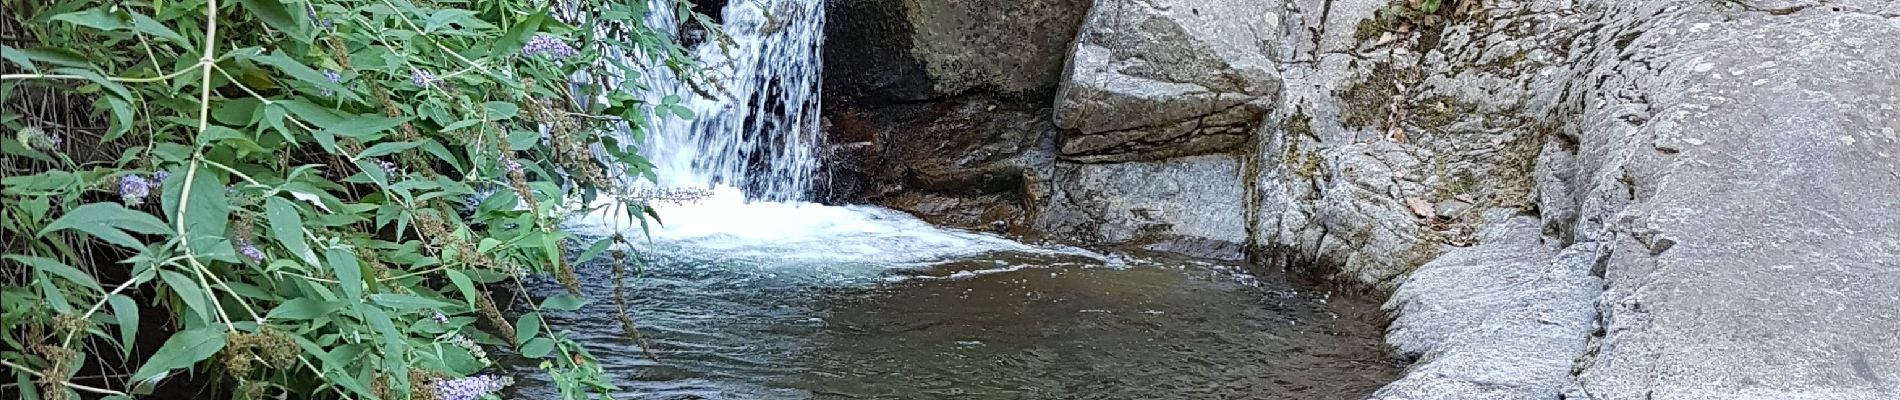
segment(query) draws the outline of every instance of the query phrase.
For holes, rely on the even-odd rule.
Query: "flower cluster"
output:
[[[16,135],[16,140],[32,148],[44,151],[49,151],[55,149],[63,142],[63,138],[57,133],[46,131],[38,127],[27,127],[19,130]]]
[[[492,375],[478,375],[469,377],[443,380],[437,381],[433,386],[439,400],[475,400],[513,384],[512,379],[507,377],[496,377]]]
[[[323,74],[328,81],[332,83],[340,83],[340,75],[337,71],[331,70],[324,70]],[[334,90],[327,88],[323,88],[321,91],[321,95],[326,97],[334,95]]]
[[[265,256],[261,250],[247,240],[238,240],[238,250],[240,254],[251,259],[253,262],[262,262]]]
[[[557,37],[551,35],[537,34],[527,42],[521,50],[521,56],[531,56],[537,54],[543,54],[552,59],[558,60],[578,55],[578,51]]]
[[[431,86],[440,84],[439,80],[433,73],[419,69],[412,69],[411,79],[413,84],[418,87],[427,88]]]
[[[466,336],[459,333],[453,333],[447,340],[448,343],[462,348],[470,353],[470,355],[485,365],[492,363],[484,349],[477,343]]]
[[[393,163],[389,161],[378,159],[371,159],[370,161],[377,166],[387,175],[395,175],[397,171],[397,166]]]
[[[312,6],[306,4],[306,16],[310,23],[322,29],[331,29],[334,25],[332,20],[327,18],[320,18],[316,9]]]
[[[125,204],[129,206],[135,206],[143,204],[146,197],[150,195],[152,183],[142,175],[136,174],[122,176],[119,178],[118,187],[118,193]]]

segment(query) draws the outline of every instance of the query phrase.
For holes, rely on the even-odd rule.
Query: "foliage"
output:
[[[684,4],[587,0],[284,0],[6,0],[5,97],[4,188],[0,190],[4,347],[0,357],[24,398],[132,397],[182,379],[225,382],[234,397],[467,398],[486,396],[505,380],[481,374],[493,364],[483,348],[507,348],[541,362],[569,398],[609,389],[590,354],[530,311],[509,322],[489,294],[527,274],[552,274],[577,293],[572,263],[599,256],[613,244],[604,240],[570,258],[558,221],[603,199],[634,219],[645,215],[642,199],[622,188],[620,176],[651,176],[648,164],[625,143],[655,118],[691,116],[674,101],[642,103],[634,85],[608,86],[652,64],[690,75],[697,67],[671,33],[655,31],[642,21],[654,12],[707,23]],[[586,302],[563,294],[542,300],[536,309],[572,310]],[[59,98],[83,99],[49,111],[33,102]],[[130,372],[83,379],[85,370]]]

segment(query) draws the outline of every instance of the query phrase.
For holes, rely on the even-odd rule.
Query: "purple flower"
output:
[[[526,43],[521,50],[522,56],[531,56],[535,54],[544,54],[553,59],[557,60],[573,56],[578,55],[578,51],[564,42],[559,38],[551,35],[537,34]]]
[[[433,312],[430,318],[434,321],[439,324],[447,324],[449,321],[448,317],[438,311],[437,312]]]
[[[436,381],[434,387],[438,398],[442,400],[474,400],[512,384],[512,379],[505,377],[495,377],[491,375],[478,375],[469,377]]]
[[[258,248],[252,244],[246,241],[241,241],[238,250],[241,254],[251,259],[255,262],[260,262],[263,260],[264,256],[263,252]]]
[[[340,76],[338,72],[331,70],[326,70],[322,72],[327,80],[332,83],[340,83]],[[334,94],[333,90],[328,88],[321,89],[321,94],[326,97]]]
[[[412,69],[412,84],[418,87],[426,88],[438,82],[437,78],[432,73],[418,69]]]
[[[153,173],[153,183],[158,185],[162,185],[165,180],[170,176],[168,171],[161,170]]]
[[[388,175],[394,175],[397,170],[397,166],[393,163],[385,160],[377,159],[371,159],[370,161],[375,164]]]
[[[320,19],[317,11],[313,6],[306,4],[306,18],[314,25],[316,25],[322,29],[328,29],[333,27],[333,21],[326,18]]]
[[[522,165],[514,159],[504,159],[503,161],[508,172],[512,173],[515,172],[522,172]]]
[[[150,195],[151,184],[144,176],[136,174],[122,176],[119,180],[118,192],[125,204],[133,206],[139,205],[143,203],[146,197]]]

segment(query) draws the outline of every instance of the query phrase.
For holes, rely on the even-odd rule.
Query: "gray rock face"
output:
[[[1408,275],[1385,306],[1397,316],[1387,332],[1387,340],[1401,356],[1416,360],[1407,375],[1371,396],[1378,400],[1499,400],[1556,399],[1577,385],[1571,378],[1572,361],[1584,353],[1597,316],[1592,306],[1603,282],[1589,273],[1597,255],[1582,251],[1560,253],[1554,246],[1540,242],[1538,219],[1529,216],[1510,217],[1508,210],[1490,215],[1499,222],[1487,228],[1479,246],[1451,250]]]
[[[1099,0],[1090,11],[1069,55],[1067,69],[1055,102],[1055,120],[1059,127],[1074,130],[1062,139],[1060,151],[1065,158],[1088,162],[1147,160],[1234,150],[1248,142],[1278,85],[1277,68],[1273,62],[1270,41],[1278,39],[1277,5],[1268,1]]]
[[[1637,52],[1634,58],[1656,60],[1652,75],[1621,74],[1646,94],[1635,123],[1581,132],[1577,154],[1627,154],[1623,164],[1576,175],[1545,192],[1549,203],[1574,205],[1578,237],[1609,237],[1615,251],[1604,272],[1611,284],[1599,304],[1607,332],[1579,376],[1586,392],[1599,399],[1883,399],[1900,397],[1900,71],[1900,14],[1892,2],[1863,1],[1834,3],[1786,2],[1723,12],[1695,8],[1637,7],[1614,11],[1626,16],[1658,12],[1641,39],[1657,49]],[[1601,207],[1593,198],[1623,196],[1621,208]],[[1628,182],[1624,193],[1603,193],[1611,178]],[[1610,116],[1610,112],[1590,110],[1582,122]]]
[[[1316,261],[1338,267],[1340,277],[1395,290],[1396,323],[1388,339],[1402,352],[1422,357],[1411,374],[1380,393],[1382,398],[1900,399],[1900,252],[1900,129],[1900,45],[1900,26],[1900,4],[1879,2],[1486,1],[1474,9],[1449,1],[1435,25],[1376,17],[1386,1],[1295,1],[1288,17],[1289,39],[1282,61],[1286,91],[1260,131],[1255,244],[1266,250],[1270,262]],[[1485,339],[1473,329],[1531,308],[1569,316],[1589,314],[1574,301],[1498,304],[1513,297],[1456,299],[1481,289],[1446,285],[1459,266],[1480,265],[1493,277],[1467,276],[1463,281],[1493,288],[1526,265],[1589,266],[1608,283],[1596,303],[1598,336],[1586,335],[1569,322],[1515,329],[1539,340]],[[1537,214],[1539,230],[1521,228],[1477,238],[1477,247],[1459,249],[1461,231],[1499,223],[1492,218],[1420,218],[1408,198],[1430,203],[1512,208]],[[1572,367],[1555,380],[1551,361],[1568,358]],[[1543,242],[1508,257],[1499,248]]]
[[[1059,163],[1049,181],[1050,192],[1035,224],[1038,231],[1077,242],[1099,244],[1130,244],[1206,258],[1237,259],[1242,255],[1238,244],[1246,240],[1243,206],[1243,187],[1238,183],[1241,172],[1238,156],[1223,154],[1210,154],[1155,162],[1100,164]]]
[[[1070,43],[1091,4],[1090,0],[827,0],[825,91],[829,99],[827,107],[874,107],[886,102],[917,102],[969,94],[1012,94],[1051,91],[1057,84]]]

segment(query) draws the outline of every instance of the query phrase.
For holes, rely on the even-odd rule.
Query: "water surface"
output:
[[[610,306],[612,284],[607,264],[585,265],[582,272],[588,294],[599,301],[577,312],[550,314],[551,323],[569,330],[599,358],[622,391],[616,398],[688,399],[1358,399],[1396,378],[1398,371],[1381,341],[1382,317],[1370,300],[1303,290],[1279,278],[1257,278],[1220,265],[1181,259],[1098,254],[1076,249],[1034,247],[983,235],[938,229],[889,210],[862,208],[835,212],[824,227],[783,223],[754,223],[758,230],[731,229],[737,211],[708,214],[737,233],[697,232],[688,228],[656,233],[657,240],[640,246],[649,263],[641,277],[626,282],[634,289],[634,314],[659,361],[645,358],[637,344],[622,337]],[[551,387],[530,363],[511,366],[521,383],[513,391],[521,398],[556,398]],[[558,285],[536,285],[546,294],[559,292]]]

